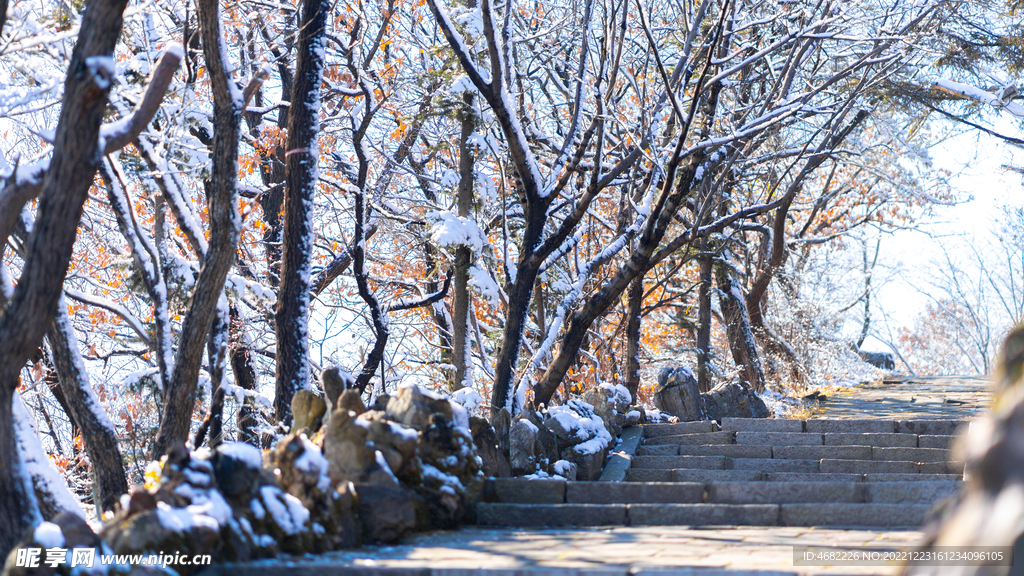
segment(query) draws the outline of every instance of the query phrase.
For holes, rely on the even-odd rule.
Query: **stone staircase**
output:
[[[962,481],[963,463],[950,462],[949,445],[966,420],[802,420],[724,418],[721,424],[711,421],[647,425],[624,434],[623,451],[613,457],[602,478],[622,481],[574,482],[551,480],[489,479],[482,501],[475,507],[477,525],[533,527],[550,526],[641,526],[664,525],[715,526],[806,526],[912,528],[920,526],[933,505],[957,492]]]

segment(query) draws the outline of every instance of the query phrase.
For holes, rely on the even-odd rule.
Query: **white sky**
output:
[[[996,138],[971,130],[942,142],[931,150],[934,168],[948,168],[954,175],[951,181],[959,196],[973,199],[952,207],[939,207],[934,215],[918,222],[919,231],[907,230],[897,232],[883,240],[878,265],[899,267],[900,272],[878,292],[879,305],[889,318],[889,327],[894,331],[900,327],[910,327],[918,313],[924,309],[927,300],[914,286],[920,286],[931,261],[940,256],[939,243],[953,245],[963,241],[956,236],[985,235],[1003,205],[1024,206],[1024,175],[1003,169],[1006,164],[1024,167],[1024,152]],[[995,126],[983,124],[1009,136],[1024,137],[1021,121],[1005,113]],[[865,342],[864,348],[871,350],[889,350],[886,346],[872,337]]]

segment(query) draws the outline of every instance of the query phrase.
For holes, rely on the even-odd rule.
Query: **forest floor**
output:
[[[655,574],[704,575],[718,574],[767,576],[772,575],[896,575],[900,566],[893,564],[866,566],[836,565],[802,565],[794,560],[794,550],[803,547],[820,547],[832,552],[894,551],[912,548],[922,540],[923,532],[912,530],[841,529],[804,527],[728,527],[653,526],[575,529],[470,528],[416,535],[400,545],[364,547],[356,550],[285,560],[269,560],[218,568],[218,573],[251,576],[306,575],[319,576],[327,571],[369,575],[452,576],[482,572],[488,576],[553,574],[569,576]],[[987,381],[980,378],[938,377],[896,377],[882,381],[833,390],[809,418],[908,419],[969,419],[979,417],[987,408],[991,397]]]

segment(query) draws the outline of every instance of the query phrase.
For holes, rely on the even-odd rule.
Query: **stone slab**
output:
[[[644,445],[667,444],[696,445],[717,444],[729,444],[733,443],[734,437],[734,432],[710,432],[708,433],[687,434],[655,437],[645,439]]]
[[[741,504],[825,503],[850,503],[863,501],[862,496],[857,489],[859,482],[742,482],[738,483],[712,483],[707,487],[708,503]]]
[[[962,481],[962,475],[958,474],[939,474],[917,473],[886,473],[870,474],[865,474],[865,482],[885,482],[926,481]]]
[[[774,446],[772,450],[772,457],[778,459],[821,459],[825,458],[838,459],[859,459],[868,460],[872,459],[872,448],[868,446]]]
[[[562,480],[556,480],[542,479],[534,480],[519,478],[493,478],[485,480],[484,491],[484,501],[526,504],[557,504],[565,502],[566,481]]]
[[[649,438],[687,434],[716,432],[720,430],[716,421],[692,421],[690,422],[684,422],[668,424],[664,423],[649,424],[642,426],[643,432],[645,437]]]
[[[918,439],[917,435],[911,434],[904,434],[842,433],[824,433],[824,445],[848,445],[871,446],[898,447],[914,447],[918,446]]]
[[[917,463],[910,461],[888,461],[821,459],[820,464],[820,472],[829,472],[863,474],[876,473],[916,473],[918,469]]]
[[[806,421],[805,431],[819,433],[892,433],[896,432],[896,423],[892,420],[870,419],[812,419]]]
[[[862,481],[864,475],[860,474],[844,473],[825,473],[821,472],[809,473],[775,472],[765,474],[764,480],[771,482],[858,482]]]
[[[872,447],[872,459],[877,460],[905,460],[919,462],[945,462],[949,461],[949,451],[945,449],[933,448]]]
[[[965,466],[964,462],[951,461],[947,462],[921,462],[918,466],[918,472],[922,474],[962,474]]]
[[[631,466],[632,459],[636,454],[644,433],[642,427],[635,426],[624,429],[620,437],[621,441],[616,451],[611,454],[598,481],[620,482],[624,480],[627,471]]]
[[[804,432],[803,421],[799,420],[766,418],[765,419],[751,418],[733,418],[727,417],[722,419],[721,428],[724,431],[746,431],[769,432]]]
[[[780,512],[780,524],[786,526],[852,526],[875,527],[918,526],[922,524],[930,506],[924,505],[902,504],[816,504],[782,504]]]
[[[560,505],[534,504],[479,503],[476,512],[478,525],[497,526],[541,527],[584,526],[600,526],[625,525],[627,514],[627,504],[564,504]]]
[[[665,444],[661,445],[642,446],[638,448],[637,456],[674,456],[679,455],[679,445],[671,444]]]
[[[673,481],[673,470],[669,469],[643,469],[631,468],[626,473],[625,482],[666,482]]]
[[[866,501],[873,503],[904,504],[932,504],[942,499],[956,494],[961,486],[961,482],[951,481],[931,481],[917,482],[912,481],[908,482],[882,482],[864,483]]]
[[[754,470],[708,470],[686,469],[673,470],[672,480],[678,482],[737,482],[758,481],[762,479],[763,475],[760,471]]]
[[[757,470],[763,472],[819,472],[819,460],[773,459],[743,458],[732,459],[731,468],[741,470]]]
[[[727,458],[722,456],[638,456],[633,459],[632,469],[645,468],[676,469],[681,468],[712,469],[727,469]]]
[[[772,457],[772,447],[768,445],[749,445],[723,444],[721,445],[709,445],[697,446],[679,445],[678,448],[679,455],[717,455],[738,458],[768,458]]]
[[[668,505],[650,504],[638,504],[629,506],[629,526],[658,525],[681,525],[704,526],[724,525],[737,526],[769,526],[778,524],[779,510],[778,505],[737,505],[715,504],[672,504]]]
[[[918,442],[917,446],[923,448],[941,448],[946,449],[951,448],[954,441],[957,436],[951,435],[920,435],[918,438]]]
[[[704,483],[669,482],[663,483],[605,482],[568,482],[566,490],[566,501],[571,504],[621,504],[644,503],[699,503],[703,501],[704,491]]]
[[[736,433],[736,443],[748,445],[777,445],[781,446],[800,445],[822,445],[822,434],[810,434],[795,432],[768,432],[746,431],[740,431]]]
[[[967,421],[963,420],[925,420],[901,420],[897,422],[897,432],[924,435],[956,435],[962,426],[966,426]]]

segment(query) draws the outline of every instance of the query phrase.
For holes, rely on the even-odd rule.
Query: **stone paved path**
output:
[[[836,390],[811,418],[842,418],[933,419],[970,419],[980,416],[990,405],[991,397],[989,380],[978,377],[906,377],[885,380]]]
[[[373,546],[353,551],[299,559],[289,563],[288,574],[326,574],[325,569],[352,574],[458,575],[484,569],[487,576],[510,574],[534,575],[540,573],[575,575],[680,574],[708,575],[726,572],[731,575],[813,574],[888,575],[897,573],[896,566],[793,566],[793,547],[820,546],[839,551],[890,551],[911,547],[922,538],[919,531],[840,530],[790,527],[763,528],[749,527],[694,530],[683,526],[666,527],[619,527],[608,529],[488,529],[474,528],[416,536],[399,546]],[[251,576],[274,573],[281,569],[280,561],[249,563],[237,573]],[[221,566],[223,574],[233,573],[229,566]]]

